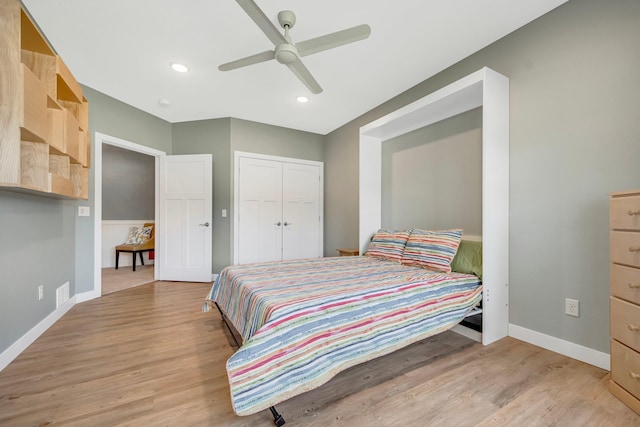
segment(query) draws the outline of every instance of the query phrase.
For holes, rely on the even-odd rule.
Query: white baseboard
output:
[[[518,326],[510,323],[508,335],[512,337],[543,348],[581,361],[606,370],[610,370],[610,355],[593,349],[545,334]]]
[[[101,297],[101,293],[98,291],[95,290],[91,291],[85,292],[78,294],[75,295],[75,299],[76,303],[80,303],[88,301],[97,298]]]
[[[73,296],[63,304],[36,325],[14,343],[6,350],[0,354],[0,372],[7,366],[50,327],[57,321],[76,304],[76,296]]]

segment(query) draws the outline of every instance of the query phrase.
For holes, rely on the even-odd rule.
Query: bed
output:
[[[322,258],[230,266],[225,268],[217,278],[205,302],[204,311],[217,306],[226,321],[230,322],[241,336],[242,344],[226,364],[233,408],[238,415],[248,415],[269,408],[277,419],[273,405],[320,386],[345,369],[391,352],[455,326],[482,300],[481,278],[474,274],[447,271],[457,250],[461,232],[457,232],[457,241],[451,244],[443,262],[441,252],[424,257],[422,252],[413,256],[423,261],[428,258],[429,269],[421,262],[411,262],[411,251],[416,249],[409,237],[417,231],[411,230],[397,242],[397,232],[386,233],[392,238],[373,240],[367,256]],[[418,233],[423,245],[433,246],[430,238]],[[441,266],[435,270],[434,263]]]

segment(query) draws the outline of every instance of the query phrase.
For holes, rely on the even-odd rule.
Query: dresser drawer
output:
[[[626,345],[640,352],[640,306],[619,299],[612,296],[610,300],[611,316],[611,338],[617,340]]]
[[[640,230],[640,194],[636,194],[631,196],[622,196],[612,197],[610,205],[610,226],[612,229],[635,230]]]
[[[640,233],[634,232],[612,231],[610,234],[610,254],[611,262],[633,266],[640,267]]]
[[[610,287],[611,295],[640,305],[640,269],[615,264],[611,264],[610,269]]]
[[[611,379],[630,393],[637,398],[640,397],[640,354],[612,339],[611,344]]]

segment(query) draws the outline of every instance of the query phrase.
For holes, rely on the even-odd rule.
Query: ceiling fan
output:
[[[317,94],[322,92],[322,88],[299,58],[367,38],[370,34],[371,30],[369,26],[365,24],[293,44],[288,31],[294,26],[296,19],[294,12],[285,10],[278,13],[278,22],[284,30],[284,36],[280,32],[253,0],[235,0],[243,9],[275,46],[275,50],[270,50],[227,63],[223,64],[218,67],[220,71],[227,71],[270,60],[275,59],[281,64],[285,64],[312,93]]]

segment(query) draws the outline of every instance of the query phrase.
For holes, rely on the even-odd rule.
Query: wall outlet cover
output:
[[[569,315],[570,316],[579,317],[579,301],[577,300],[567,298],[566,300],[565,298],[565,314]]]

